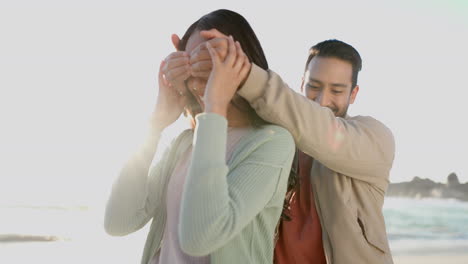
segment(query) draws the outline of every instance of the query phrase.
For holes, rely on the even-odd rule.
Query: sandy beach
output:
[[[467,264],[468,262],[468,251],[467,253],[459,255],[446,255],[440,256],[436,255],[418,256],[395,256],[394,259],[394,263],[397,264]]]
[[[52,264],[65,263],[113,263],[118,264],[139,263],[141,251],[142,242],[141,238],[133,237],[129,239],[122,238],[124,241],[117,239],[106,239],[98,241],[87,241],[87,243],[73,242],[14,243],[6,245],[0,243],[0,263],[16,264],[39,263],[48,263]],[[437,255],[415,256],[394,256],[394,264],[468,264],[468,254],[461,254],[459,255]]]
[[[113,263],[118,264],[139,263],[149,226],[146,226],[137,232],[125,237],[112,237],[106,234],[103,227],[103,206],[87,207],[40,207],[30,206],[0,207],[0,212],[2,223],[0,227],[0,263],[11,264],[47,263],[51,264],[66,263]],[[430,205],[440,203],[439,207],[421,207],[420,203],[413,202],[409,200],[389,200],[388,206],[398,208],[408,205],[404,218],[400,214],[388,215],[388,225],[391,235],[399,234],[398,239],[389,240],[395,264],[468,264],[468,242],[465,238],[466,222],[466,205],[452,202],[446,203],[435,201],[430,201]],[[444,239],[428,237],[430,239],[403,239],[401,234],[424,235],[445,235]],[[451,225],[435,225],[429,221],[432,212],[447,216],[438,222],[446,223]],[[413,217],[407,212],[413,212],[422,217]],[[457,234],[460,238],[452,239],[450,234]],[[412,218],[417,225],[411,223]],[[426,224],[419,229],[421,223]],[[427,229],[429,226],[438,228]],[[354,263],[351,259],[350,264]]]

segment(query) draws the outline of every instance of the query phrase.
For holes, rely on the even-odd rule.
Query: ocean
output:
[[[426,199],[386,198],[383,212],[384,214],[390,246],[394,255],[431,255],[468,253],[468,202],[462,202],[454,200]]]
[[[0,264],[44,263],[139,263],[148,227],[126,237],[110,237],[105,233],[102,225],[104,210],[103,206],[90,207],[86,206],[45,205],[21,205],[0,205]],[[418,256],[468,254],[468,203],[451,200],[425,199],[420,200],[401,198],[387,198],[384,207],[384,213],[391,250],[394,256],[420,255]]]

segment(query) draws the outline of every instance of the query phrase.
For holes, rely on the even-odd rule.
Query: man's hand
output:
[[[227,36],[220,32],[216,29],[212,28],[214,29],[200,31],[200,36],[204,38],[209,40],[208,42],[219,39],[226,39],[227,41]],[[217,51],[218,51],[221,60],[224,60],[224,57],[227,51],[227,42],[223,42],[225,43],[215,43],[219,46],[215,46]],[[250,72],[250,67],[248,73],[241,82],[240,87],[244,84],[248,77]],[[239,48],[242,50],[242,47]]]
[[[223,37],[219,38],[210,39],[196,47],[190,54],[190,58],[191,70],[192,76],[196,77],[207,78],[209,77],[212,67],[212,63],[211,58],[206,46],[206,43],[210,43],[210,44],[216,51],[221,59],[224,60],[227,54],[228,46],[228,37]]]
[[[231,36],[228,40],[228,53],[225,59],[221,59],[216,50],[208,42],[207,46],[213,65],[213,69],[209,77],[204,95],[205,108],[205,112],[213,112],[227,117],[227,108],[241,82],[249,72],[251,66],[247,57],[240,47],[239,42],[235,42]]]

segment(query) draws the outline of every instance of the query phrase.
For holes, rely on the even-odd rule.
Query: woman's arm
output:
[[[167,150],[163,157],[153,169],[149,176],[149,169],[156,151],[161,133],[164,129],[175,121],[181,114],[186,104],[186,97],[176,89],[178,86],[171,85],[166,79],[165,75],[175,75],[174,72],[181,73],[180,68],[185,66],[180,65],[180,58],[179,54],[175,59],[170,56],[168,62],[163,61],[160,66],[159,73],[159,92],[156,105],[151,122],[149,135],[143,147],[125,164],[113,186],[106,208],[104,225],[107,232],[112,235],[125,235],[135,231],[144,226],[161,206],[159,196],[160,192],[156,191],[163,165],[167,162],[169,150]]]
[[[143,147],[132,157],[127,161],[113,185],[109,199],[106,206],[104,226],[107,233],[111,235],[120,236],[135,232],[146,224],[154,213],[161,205],[155,203],[158,199],[150,199],[150,195],[154,196],[158,194],[148,191],[148,174],[151,163],[157,148],[162,129],[155,126]],[[152,174],[160,175],[162,164],[162,159],[152,170]],[[170,150],[166,150],[165,157]],[[148,202],[153,200],[153,203]]]
[[[192,160],[182,197],[179,232],[181,247],[183,251],[190,255],[201,256],[209,254],[225,244],[235,236],[263,210],[278,191],[284,193],[286,189],[287,179],[295,150],[293,138],[286,130],[275,126],[267,130],[261,131],[261,135],[252,140],[256,146],[251,149],[242,162],[230,171],[225,160],[227,132],[227,120],[220,115],[211,113],[197,115],[197,124],[194,141]],[[278,207],[282,209],[282,202]]]

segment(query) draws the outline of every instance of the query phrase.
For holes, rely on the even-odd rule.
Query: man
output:
[[[299,171],[300,183],[290,202],[289,215],[292,221],[283,221],[280,227],[279,238],[275,252],[276,263],[331,263],[336,264],[347,263],[393,263],[386,233],[382,209],[385,194],[389,181],[389,173],[393,162],[395,149],[393,136],[390,130],[380,122],[371,117],[365,116],[352,117],[347,115],[347,109],[355,100],[359,90],[357,79],[361,66],[361,59],[358,52],[348,44],[337,40],[329,40],[320,43],[311,48],[301,89],[305,93],[305,97],[293,91],[272,71],[265,71],[254,65],[238,94],[246,99],[262,118],[270,122],[283,126],[291,132],[299,150]],[[200,33],[207,38],[223,38],[222,33],[213,30]]]
[[[337,40],[328,40],[313,46],[310,50],[301,88],[307,98],[328,109],[316,111],[317,125],[326,125],[325,129],[315,129],[317,136],[315,140],[327,146],[297,146],[312,157],[299,152],[299,175],[301,184],[290,200],[290,212],[292,220],[282,222],[275,254],[276,263],[326,263],[326,260],[336,258],[334,264],[345,261],[353,263],[391,263],[391,258],[387,243],[383,218],[380,214],[390,168],[393,160],[394,151],[392,134],[383,125],[368,117],[350,118],[347,114],[348,107],[355,101],[359,88],[357,81],[362,62],[358,52],[352,46]],[[387,160],[386,170],[379,166],[380,171],[374,174],[365,170]],[[382,241],[374,242],[369,232],[380,232],[382,235],[376,237]],[[383,150],[385,155],[376,155],[375,161],[365,156]],[[330,118],[330,109],[337,121],[322,120],[319,118]],[[334,219],[326,221],[326,214],[333,215]],[[369,200],[379,196],[380,199],[373,200],[375,204],[369,204]],[[338,229],[335,233],[337,237],[332,239],[333,233],[332,228]],[[370,231],[368,225],[375,225],[375,230]],[[372,216],[363,216],[366,211]],[[313,140],[304,144],[314,144]],[[368,144],[375,144],[383,146],[372,146]],[[352,144],[347,147],[341,144]],[[358,153],[363,150],[369,153]]]

